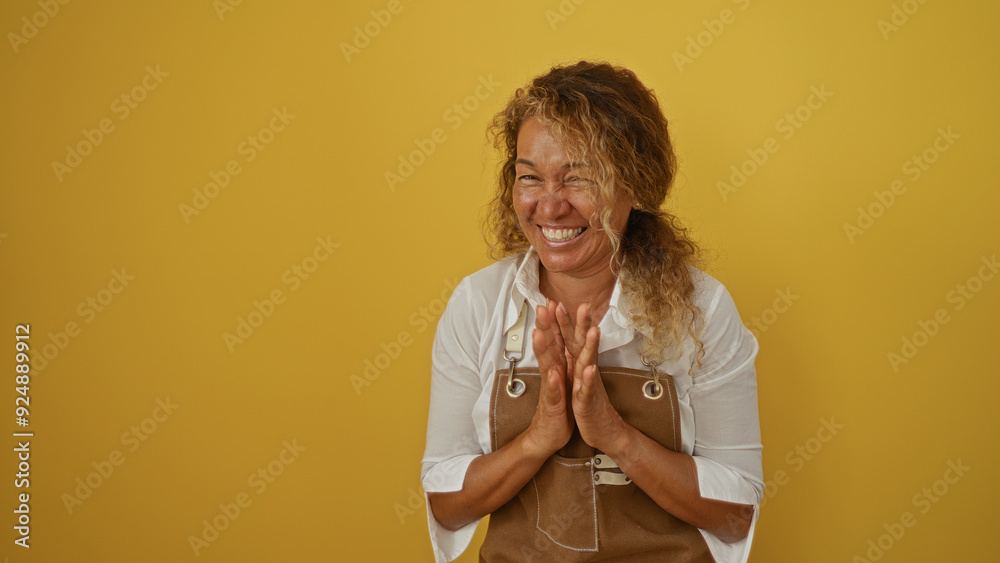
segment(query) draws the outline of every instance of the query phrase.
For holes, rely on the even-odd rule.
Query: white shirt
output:
[[[662,364],[657,369],[674,377],[680,411],[682,451],[695,459],[701,497],[756,506],[748,538],[729,545],[708,532],[701,531],[717,563],[746,563],[764,487],[754,362],[758,349],[757,341],[741,321],[732,298],[721,282],[694,268],[695,302],[703,313],[705,322],[701,338],[706,351],[702,367],[693,371],[696,349],[689,337],[679,358]],[[530,304],[525,334],[529,336],[534,325],[534,306],[546,304],[539,290],[539,258],[532,248],[524,255],[510,256],[465,278],[457,285],[439,322],[433,346],[431,393],[426,446],[420,479],[425,493],[461,491],[469,464],[475,457],[491,452],[488,410],[495,371],[509,367],[502,359],[506,332],[514,323],[524,299]],[[640,340],[629,324],[628,304],[617,283],[610,300],[610,308],[600,323],[599,364],[646,370],[636,349]],[[478,521],[451,533],[435,520],[427,502],[429,530],[436,561],[445,563],[458,557],[469,545]],[[538,364],[529,341],[519,367],[534,367]]]

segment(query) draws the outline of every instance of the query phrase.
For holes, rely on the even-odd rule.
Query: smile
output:
[[[586,227],[582,227],[571,229],[568,228],[556,229],[541,227],[541,231],[545,239],[552,242],[564,242],[575,238],[581,234],[586,230]]]

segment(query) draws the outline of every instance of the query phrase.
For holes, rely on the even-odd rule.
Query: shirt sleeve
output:
[[[702,334],[705,353],[702,367],[694,372],[690,398],[695,421],[693,456],[696,464],[700,494],[705,498],[754,506],[751,529],[752,534],[763,492],[762,449],[758,409],[756,376],[754,363],[758,350],[758,344],[752,333],[743,325],[729,292],[720,283],[712,298],[712,302],[705,312],[705,329]],[[742,557],[734,553],[734,560],[745,561],[750,542],[748,535]]]
[[[473,459],[484,453],[479,444],[472,414],[474,405],[482,390],[478,366],[480,329],[475,325],[476,312],[471,302],[467,277],[455,289],[438,324],[432,351],[431,391],[426,443],[421,472],[421,483],[425,493],[458,491],[462,489],[467,470]],[[478,520],[453,532],[446,529],[437,522],[427,501],[428,526],[436,562],[446,562],[455,559],[466,549],[474,534]]]

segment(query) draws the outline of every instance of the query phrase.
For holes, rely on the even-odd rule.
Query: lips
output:
[[[577,237],[585,231],[587,227],[569,228],[553,228],[541,227],[542,234],[545,239],[551,242],[565,242],[573,239]]]

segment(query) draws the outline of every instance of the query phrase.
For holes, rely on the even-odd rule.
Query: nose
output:
[[[555,219],[570,213],[572,207],[567,198],[567,191],[560,181],[554,180],[550,180],[545,183],[545,188],[538,202],[538,210],[541,216],[548,219]]]

